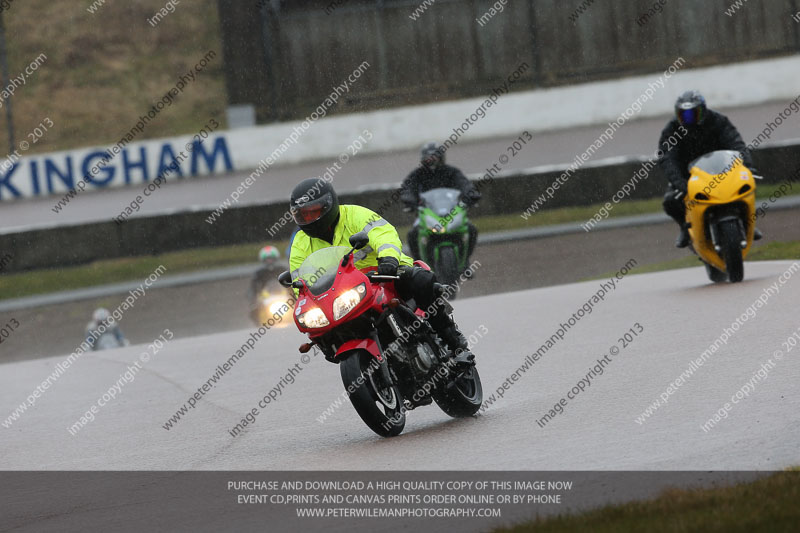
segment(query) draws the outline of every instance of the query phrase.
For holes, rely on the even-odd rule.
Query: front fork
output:
[[[721,245],[719,244],[718,225],[725,221],[735,219],[740,232],[740,245],[743,250],[747,245],[747,231],[741,218],[739,217],[726,217],[718,220],[715,220],[709,224],[709,227],[711,239],[714,249],[717,253],[721,253]]]

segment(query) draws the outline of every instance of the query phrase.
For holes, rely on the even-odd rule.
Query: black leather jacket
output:
[[[462,192],[462,200],[468,205],[474,205],[481,197],[480,193],[461,171],[454,167],[447,165],[442,165],[434,171],[430,171],[427,167],[421,166],[412,171],[404,181],[402,185],[401,200],[407,206],[414,207],[418,205],[420,194],[436,188],[448,188],[457,189]]]
[[[752,159],[748,149],[737,129],[725,115],[708,109],[706,118],[700,126],[692,127],[682,127],[676,118],[672,119],[663,130],[659,141],[659,147],[664,153],[659,161],[659,165],[665,174],[672,187],[676,189],[683,189],[689,177],[688,164],[704,154],[717,150],[735,150],[742,153],[744,163],[748,168],[752,168]],[[671,137],[678,140],[675,146],[671,147],[667,140]]]

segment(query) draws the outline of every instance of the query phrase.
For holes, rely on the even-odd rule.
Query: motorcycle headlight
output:
[[[276,301],[271,302],[273,303],[268,304],[268,310],[270,314],[275,315],[276,313],[280,313],[280,312],[286,303],[278,300]]]
[[[452,220],[449,222],[448,227],[451,231],[457,229],[463,222],[464,217],[464,213],[463,212],[457,214],[453,216]]]
[[[442,227],[439,220],[430,215],[426,215],[425,220],[426,225],[432,232],[437,233],[443,231]]]
[[[319,308],[313,308],[298,317],[298,322],[308,328],[321,328],[329,325],[329,321],[322,310]]]
[[[333,306],[334,320],[338,320],[344,316],[357,306],[363,298],[366,292],[366,287],[364,282],[356,287],[345,292],[339,296],[334,301]]]

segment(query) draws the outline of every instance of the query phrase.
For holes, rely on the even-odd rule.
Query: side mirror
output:
[[[278,277],[278,281],[283,287],[290,288],[292,287],[292,277],[290,271],[287,270],[281,273]]]
[[[353,235],[349,238],[349,242],[354,249],[358,250],[362,249],[367,246],[369,242],[368,234],[362,231]]]

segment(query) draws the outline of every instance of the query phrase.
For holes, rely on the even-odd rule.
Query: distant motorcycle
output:
[[[92,351],[99,351],[118,348],[129,345],[129,343],[126,339],[121,341],[111,333],[107,332],[99,336],[92,346]]]
[[[288,303],[292,309],[291,300],[292,293],[281,286],[276,287],[264,288],[255,296],[255,301],[251,303],[251,311],[250,316],[256,325],[261,325],[277,315],[288,315],[287,311],[280,312]],[[277,323],[272,327],[285,327],[286,323],[281,321]]]
[[[120,328],[107,309],[100,307],[93,312],[91,321],[87,325],[85,329],[85,341],[90,346],[92,351],[97,351],[111,349],[129,345],[130,343],[125,337]]]
[[[687,194],[684,200],[686,204],[686,220],[691,240],[690,249],[703,261],[709,278],[714,282],[741,282],[744,276],[744,260],[754,240],[756,176],[744,165],[741,154],[737,151],[719,150],[704,155],[689,164],[690,175]]]
[[[471,352],[452,354],[425,319],[424,312],[399,299],[393,282],[398,276],[382,276],[372,272],[363,272],[355,267],[354,252],[365,247],[369,241],[365,233],[350,237],[351,248],[338,246],[320,249],[308,256],[299,268],[294,283],[288,271],[279,276],[282,285],[299,289],[299,295],[294,314],[297,329],[307,334],[312,342],[301,345],[301,352],[306,352],[316,345],[321,348],[327,360],[340,365],[341,377],[353,406],[363,421],[377,434],[386,437],[399,434],[405,425],[407,411],[435,401],[444,412],[453,417],[465,417],[476,413],[482,403],[482,385]]]
[[[447,285],[454,285],[460,276],[468,268],[469,232],[466,206],[460,201],[461,191],[449,188],[436,188],[420,194],[420,204],[418,208],[419,232],[419,249],[422,261],[430,264],[441,282]]]

